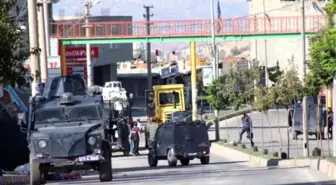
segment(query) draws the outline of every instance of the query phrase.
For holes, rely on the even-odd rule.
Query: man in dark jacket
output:
[[[254,146],[253,137],[253,133],[251,131],[252,125],[252,121],[250,117],[245,113],[244,113],[241,119],[242,119],[242,122],[243,126],[239,134],[239,139],[238,143],[241,143],[242,137],[245,132],[247,133],[247,138],[251,139],[250,140],[251,145],[252,147]]]

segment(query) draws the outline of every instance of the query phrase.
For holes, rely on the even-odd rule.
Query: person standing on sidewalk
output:
[[[134,137],[134,154],[136,155],[140,155],[139,150],[140,137],[141,129],[139,125],[138,126],[138,122],[141,120],[138,120],[138,121],[134,123],[134,128],[133,126],[132,132],[133,132],[135,136]]]
[[[239,139],[238,143],[241,143],[243,134],[246,132],[247,134],[247,138],[249,138],[252,148],[254,145],[253,138],[253,134],[251,130],[252,126],[252,121],[250,117],[245,113],[244,113],[241,119],[242,119],[242,122],[243,126],[239,134]]]
[[[328,107],[327,116],[328,121],[327,130],[327,137],[331,139],[333,138],[333,112],[331,108],[332,107]],[[329,136],[330,134],[330,138]]]
[[[134,147],[135,133],[133,132],[134,124],[132,123],[130,123],[130,132],[129,136],[130,150],[130,155],[134,155]]]

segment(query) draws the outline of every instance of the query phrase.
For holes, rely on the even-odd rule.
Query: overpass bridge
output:
[[[147,33],[147,21],[115,22],[91,22],[87,25],[84,23],[57,23],[53,25],[55,32],[53,36],[59,39],[61,45],[82,44],[130,43],[137,42],[177,42],[200,41],[207,41],[211,39],[211,20],[208,19],[204,20],[178,20],[156,21],[150,21],[150,34]],[[301,31],[301,16],[282,16],[280,17],[237,18],[216,20],[216,37],[218,41],[232,41],[243,40],[266,39],[299,38]],[[324,16],[306,16],[306,32],[308,36],[313,34],[320,30],[325,25]],[[88,36],[86,36],[86,26],[91,27]]]

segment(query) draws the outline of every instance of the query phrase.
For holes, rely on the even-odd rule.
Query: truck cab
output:
[[[155,119],[156,119],[161,123],[167,122],[170,118],[170,114],[173,112],[181,111],[185,111],[184,88],[185,87],[181,84],[173,84],[169,85],[163,85],[153,86],[153,90],[152,93],[154,96],[154,105],[156,106],[153,106],[155,114]]]
[[[146,93],[147,115],[149,119],[145,130],[146,140],[146,146],[149,147],[150,141],[154,139],[155,132],[159,125],[168,122],[171,118],[171,113],[176,112],[185,111],[186,107],[185,108],[184,84],[170,84],[168,85],[161,85],[153,86],[153,90],[147,91]]]

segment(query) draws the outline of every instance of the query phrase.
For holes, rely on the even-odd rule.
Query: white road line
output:
[[[309,183],[316,185],[322,185],[322,184],[318,182],[316,178],[307,170],[309,169],[304,169],[304,171],[308,177],[311,182]]]

